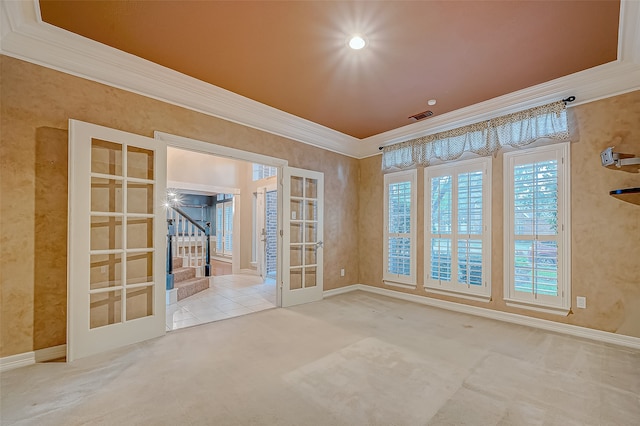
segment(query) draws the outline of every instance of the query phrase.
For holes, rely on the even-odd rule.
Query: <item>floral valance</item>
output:
[[[563,101],[556,102],[454,129],[383,147],[382,170],[398,170],[421,166],[426,167],[436,161],[452,161],[458,159],[467,151],[481,156],[491,155],[505,146],[522,147],[542,138],[547,138],[565,142],[569,137],[565,105]]]

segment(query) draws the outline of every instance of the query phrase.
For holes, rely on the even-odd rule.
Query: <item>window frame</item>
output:
[[[565,315],[571,310],[571,237],[570,220],[571,216],[570,205],[570,146],[569,142],[555,144],[515,151],[505,153],[503,161],[504,205],[503,219],[504,229],[504,299],[508,306],[561,315]],[[514,168],[519,165],[536,163],[556,159],[558,168],[557,187],[557,222],[558,232],[554,239],[545,234],[543,241],[557,241],[557,283],[558,295],[554,296],[541,294],[517,292],[514,285],[515,250],[514,207]],[[534,233],[532,241],[539,241]]]
[[[424,176],[424,289],[428,292],[487,302],[491,300],[491,242],[492,172],[492,157],[482,157],[473,159],[453,162],[427,167]],[[431,179],[442,176],[451,176],[452,180],[451,221],[451,233],[447,234],[451,241],[451,280],[447,281],[431,279],[431,239],[444,234],[432,234],[431,219],[432,212],[431,203]],[[458,229],[458,178],[460,174],[470,173],[479,171],[483,172],[482,187],[482,234],[459,234]],[[458,261],[458,240],[472,239],[473,235],[482,242],[482,285],[478,286],[458,282]]]
[[[417,169],[384,174],[384,212],[383,219],[384,223],[383,230],[383,282],[388,285],[411,288],[416,288],[417,266],[417,242],[416,238],[417,234]],[[389,185],[401,182],[409,182],[411,186],[410,203],[410,230],[408,237],[410,240],[410,275],[393,274],[389,272],[389,240],[390,236],[389,229]]]
[[[233,250],[233,220],[235,212],[234,198],[232,194],[217,194],[220,201],[216,201],[215,206],[215,233],[216,237],[215,254],[221,256],[232,256]],[[228,214],[229,210],[231,214],[231,221],[229,226],[229,219]]]
[[[252,181],[254,182],[272,177],[277,176],[277,167],[256,163],[252,163]]]

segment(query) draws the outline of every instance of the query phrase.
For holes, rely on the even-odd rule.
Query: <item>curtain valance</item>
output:
[[[454,129],[383,147],[382,170],[410,168],[416,166],[428,166],[437,160],[444,161],[452,161],[458,159],[466,152],[471,152],[481,156],[491,155],[505,146],[521,147],[529,144],[541,138],[546,138],[562,141],[569,139],[565,105],[563,101],[556,102]]]

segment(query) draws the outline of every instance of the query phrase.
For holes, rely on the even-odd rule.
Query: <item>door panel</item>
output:
[[[257,270],[263,281],[266,277],[266,198],[266,187],[261,187],[257,189],[256,198],[256,256]]]
[[[289,306],[321,300],[323,293],[323,221],[324,177],[323,173],[300,169],[285,167],[283,179],[284,210],[283,219],[283,269],[282,280],[283,284],[282,301],[282,306]]]
[[[166,146],[165,142],[70,119],[69,126],[69,246],[68,321],[67,361],[159,336],[165,334],[165,241],[166,227],[163,205],[166,187]]]

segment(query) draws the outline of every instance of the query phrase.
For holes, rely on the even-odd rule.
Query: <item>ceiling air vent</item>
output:
[[[431,116],[433,115],[433,112],[428,110],[427,110],[408,117],[410,119],[414,119],[417,121],[418,121]]]

